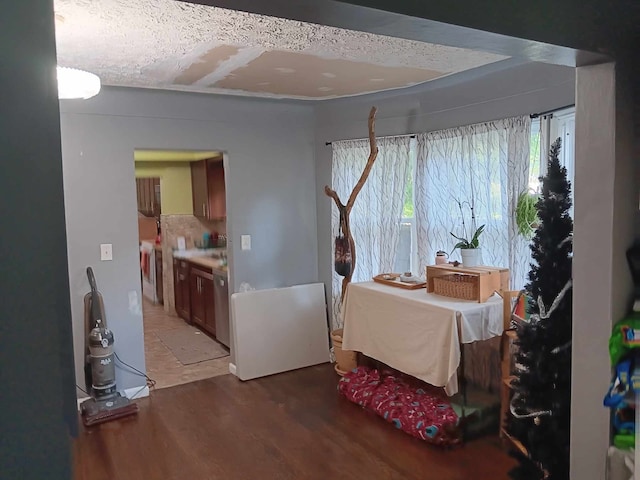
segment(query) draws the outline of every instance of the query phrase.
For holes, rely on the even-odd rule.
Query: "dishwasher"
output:
[[[213,276],[214,286],[214,298],[216,339],[221,343],[229,348],[230,346],[230,333],[229,310],[228,285],[227,276],[224,274],[218,274],[214,272]]]

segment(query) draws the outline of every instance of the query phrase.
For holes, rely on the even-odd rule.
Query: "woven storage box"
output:
[[[477,300],[478,296],[478,277],[469,275],[455,274],[451,274],[433,278],[433,284],[434,288],[433,293],[449,297],[466,300]]]
[[[467,267],[448,265],[434,265],[426,267],[427,293],[434,293],[454,298],[485,302],[497,291],[504,291],[509,289],[509,270],[504,268],[485,266]],[[440,287],[435,287],[437,281]],[[442,277],[445,280],[437,280]],[[475,293],[471,297],[471,292]]]

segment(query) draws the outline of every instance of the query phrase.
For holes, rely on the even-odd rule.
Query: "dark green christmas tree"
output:
[[[526,447],[528,454],[513,452],[520,464],[510,472],[511,479],[536,479],[569,480],[572,302],[572,239],[573,223],[568,211],[571,207],[570,188],[565,168],[561,166],[558,157],[562,142],[559,137],[552,145],[549,153],[547,174],[542,180],[542,194],[536,205],[539,223],[531,246],[533,261],[529,275],[529,282],[525,288],[530,300],[531,321],[518,326],[517,352],[515,358],[516,367],[508,432]]]

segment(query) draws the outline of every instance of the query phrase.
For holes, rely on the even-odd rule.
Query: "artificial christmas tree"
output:
[[[547,174],[543,179],[541,196],[536,205],[539,222],[531,247],[533,260],[526,291],[529,297],[530,321],[517,326],[518,337],[511,407],[511,416],[508,426],[508,433],[523,444],[528,453],[514,452],[520,464],[510,472],[512,479],[534,479],[569,480],[569,467],[571,363],[572,301],[572,237],[573,223],[568,211],[571,206],[570,185],[566,177],[566,169],[560,165],[558,157],[562,141],[558,138],[550,149]]]

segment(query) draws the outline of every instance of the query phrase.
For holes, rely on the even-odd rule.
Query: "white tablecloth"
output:
[[[458,392],[457,371],[460,360],[460,343],[469,343],[501,335],[503,330],[503,304],[501,298],[496,295],[484,303],[460,300],[427,293],[425,289],[406,290],[373,282],[349,284],[344,307],[343,349],[359,351],[392,367],[436,386],[444,387],[447,394],[452,395]]]

